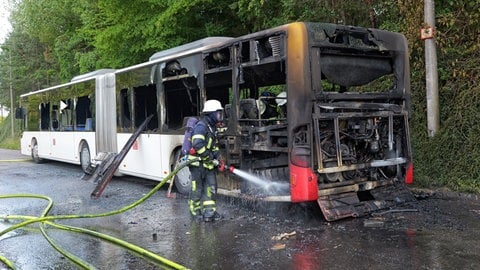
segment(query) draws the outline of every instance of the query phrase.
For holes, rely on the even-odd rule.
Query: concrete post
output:
[[[426,87],[427,109],[427,118],[428,134],[431,138],[439,131],[439,103],[438,82],[437,59],[435,40],[433,37],[425,39],[425,52],[426,74]],[[425,0],[424,5],[425,19],[425,23],[432,28],[433,32],[435,29],[435,13],[434,0]]]

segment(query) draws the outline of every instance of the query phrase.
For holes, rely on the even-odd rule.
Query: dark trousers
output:
[[[217,183],[216,174],[214,169],[210,170],[201,166],[188,166],[191,174],[192,188],[190,195],[189,204],[191,213],[194,215],[198,214],[198,212],[203,213],[206,211],[216,211],[215,197],[216,193]]]

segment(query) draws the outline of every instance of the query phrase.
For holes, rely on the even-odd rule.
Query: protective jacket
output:
[[[219,158],[219,149],[217,145],[217,131],[215,123],[216,121],[211,114],[208,114],[203,116],[201,120],[197,122],[192,134],[192,147],[194,151],[190,151],[188,159],[195,159],[196,157],[200,157],[200,161],[191,163],[190,166],[202,166],[210,170],[215,168],[215,166],[213,161]]]

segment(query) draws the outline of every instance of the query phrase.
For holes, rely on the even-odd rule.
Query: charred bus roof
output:
[[[212,47],[216,47],[221,44],[231,40],[234,38],[228,37],[208,37],[196,41],[162,51],[156,53],[152,55],[149,59],[149,61],[153,61],[175,57],[182,55],[186,55],[192,53],[205,50]]]

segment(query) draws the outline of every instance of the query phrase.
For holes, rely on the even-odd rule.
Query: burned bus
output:
[[[402,34],[376,29],[321,23],[296,22],[235,38],[225,37],[211,37],[156,53],[145,63],[108,72],[108,88],[98,84],[95,92],[109,97],[108,108],[97,106],[93,118],[103,119],[94,126],[94,132],[116,139],[107,151],[118,151],[135,129],[148,115],[153,114],[152,121],[134,145],[119,168],[122,173],[160,180],[173,169],[179,157],[186,119],[200,115],[205,101],[211,99],[219,100],[225,109],[225,119],[218,138],[224,163],[274,184],[275,188],[264,188],[235,174],[221,173],[218,180],[218,194],[269,201],[283,201],[295,203],[317,201],[327,221],[364,215],[371,212],[411,198],[405,184],[413,182],[413,167],[409,133],[410,83],[407,41]],[[175,184],[179,192],[188,193],[190,182],[188,170],[183,170],[175,177]],[[22,152],[30,154],[32,147],[22,145]],[[23,136],[22,143],[29,144],[33,138]],[[98,152],[101,147],[90,147]],[[109,123],[108,128],[101,123]]]
[[[409,136],[410,84],[407,42],[403,35],[382,30],[330,24],[298,22],[229,40],[195,56],[170,60],[180,73],[191,74],[183,83],[183,92],[179,108],[201,109],[201,100],[217,99],[224,103],[226,118],[220,137],[221,149],[226,163],[272,182],[287,183],[287,188],[265,190],[232,174],[221,174],[218,186],[219,192],[230,196],[247,197],[266,200],[298,202],[317,201],[327,220],[358,216],[412,198],[404,184],[413,182],[412,156]],[[276,112],[265,115],[269,107],[277,106]],[[183,183],[188,185],[188,178],[183,176]]]

